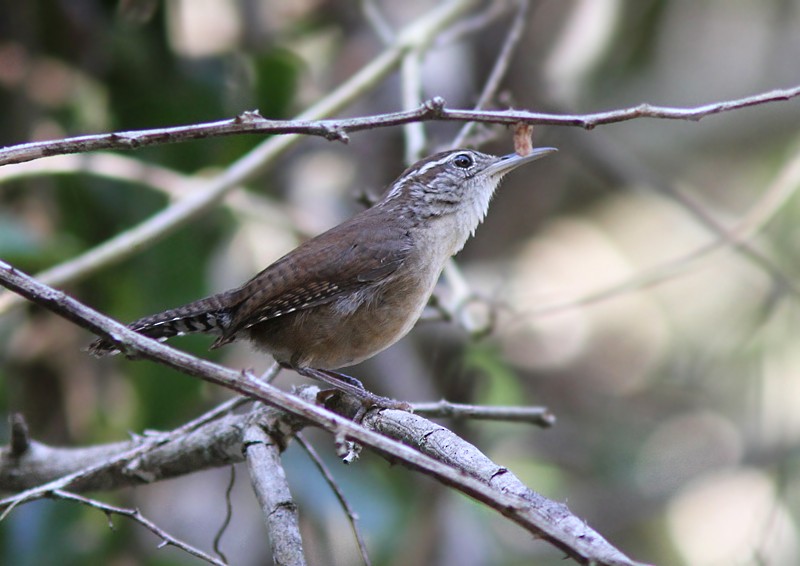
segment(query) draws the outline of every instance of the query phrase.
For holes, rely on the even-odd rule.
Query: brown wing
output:
[[[306,242],[265,269],[235,292],[244,298],[233,311],[230,321],[221,337],[215,342],[214,347],[227,343],[240,331],[261,322],[293,312],[331,302],[341,295],[375,283],[390,275],[402,265],[411,250],[411,239],[407,229],[381,215],[374,214],[374,208],[359,214],[342,224]]]

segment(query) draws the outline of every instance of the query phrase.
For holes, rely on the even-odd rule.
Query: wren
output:
[[[337,226],[299,245],[241,286],[134,321],[128,327],[146,336],[162,340],[187,333],[217,334],[212,349],[240,339],[247,339],[274,357],[278,363],[308,377],[320,379],[363,398],[363,387],[355,380],[332,370],[354,365],[381,352],[405,336],[417,322],[448,259],[461,250],[486,215],[491,198],[504,175],[522,165],[557,151],[553,148],[536,148],[526,155],[513,154],[499,157],[468,149],[445,151],[428,157],[410,166],[392,183],[378,203]],[[100,356],[120,351],[115,342],[99,338],[88,347],[92,354]]]

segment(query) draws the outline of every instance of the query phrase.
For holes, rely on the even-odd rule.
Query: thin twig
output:
[[[359,518],[350,505],[330,470],[312,445],[307,441],[302,433],[297,433],[294,438],[306,452],[321,474],[335,495],[346,515],[353,531],[362,560],[366,566],[371,566],[371,561],[369,557],[364,538],[358,525]]]
[[[67,487],[72,484],[108,468],[111,465],[130,460],[150,449],[154,441],[146,441],[146,443],[119,454],[110,461],[104,461],[96,465],[90,466],[47,483],[0,500],[0,508],[4,508],[0,518],[1,523],[17,506],[23,503],[44,497],[49,493],[55,490]]]
[[[571,513],[567,508],[532,492],[515,478],[515,490],[498,487],[497,481],[506,482],[513,476],[507,469],[488,464],[493,471],[476,476],[466,474],[452,464],[442,462],[383,434],[378,434],[324,409],[261,381],[246,372],[237,372],[187,354],[139,334],[89,308],[61,292],[40,283],[0,260],[0,284],[24,296],[33,302],[99,335],[122,345],[127,352],[259,400],[321,427],[337,436],[347,437],[456,489],[484,504],[565,552],[579,562],[607,565],[630,565],[635,563]],[[62,487],[44,487],[21,494],[22,498],[28,497]],[[433,447],[434,436],[426,433],[421,439],[426,450]],[[400,411],[392,411],[392,415],[407,416],[415,422],[422,418]],[[375,422],[368,412],[363,422]],[[398,431],[398,437],[409,440],[402,430]],[[453,447],[456,438],[449,440],[449,446]],[[445,429],[437,426],[438,433],[444,433]],[[13,505],[20,500],[15,497]]]
[[[489,420],[524,423],[531,424],[545,428],[549,428],[555,424],[557,418],[546,407],[488,406],[453,403],[446,400],[441,400],[437,402],[425,403],[412,403],[413,413],[428,417],[445,417],[461,419]]]
[[[214,557],[171,535],[143,515],[139,510],[120,507],[107,504],[100,501],[59,489],[52,491],[49,495],[54,498],[69,501],[80,503],[103,512],[108,516],[117,515],[126,517],[140,524],[162,540],[159,548],[169,545],[180,549],[187,553],[216,566],[226,566],[227,562],[218,560]]]
[[[312,116],[318,114],[317,105],[294,120],[270,120],[255,116],[243,121],[236,118],[216,122],[173,127],[92,135],[57,140],[27,143],[0,149],[0,165],[23,162],[53,155],[111,149],[131,149],[174,142],[239,134],[286,134],[267,141],[232,166],[226,181],[236,186],[259,173],[274,159],[275,153],[296,142],[298,137],[288,134],[304,134],[344,140],[344,134],[385,127],[394,127],[417,122],[436,121],[475,122],[510,125],[520,123],[536,125],[572,126],[591,130],[598,126],[645,118],[671,120],[698,121],[708,116],[781,101],[787,101],[800,96],[800,86],[774,90],[743,98],[712,103],[694,107],[677,107],[661,106],[644,103],[631,107],[608,111],[584,114],[563,114],[543,113],[524,110],[483,110],[447,108],[443,99],[436,97],[411,110],[338,120],[313,120]],[[369,70],[370,85],[382,77],[398,62],[393,57],[384,56],[373,62],[382,72],[376,75],[370,64],[361,71]],[[338,110],[342,94],[337,89],[336,104]],[[357,74],[359,89],[366,87],[360,82],[365,78]]]
[[[213,540],[213,551],[220,557],[222,561],[227,562],[227,558],[221,548],[221,540],[231,521],[233,513],[233,508],[231,499],[236,477],[236,470],[235,465],[231,465],[228,484],[225,493],[225,503],[226,513],[222,524],[216,534]]]

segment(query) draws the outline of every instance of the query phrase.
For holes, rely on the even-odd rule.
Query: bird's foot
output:
[[[360,404],[353,417],[354,422],[360,423],[368,411],[374,409],[393,409],[407,411],[411,411],[412,407],[409,403],[386,397],[376,395],[366,390],[354,391],[347,391],[337,388],[321,390],[317,395],[317,402],[322,405],[326,405],[342,394],[346,393],[356,398]]]

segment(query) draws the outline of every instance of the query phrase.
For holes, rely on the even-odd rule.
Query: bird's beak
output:
[[[558,151],[556,148],[548,147],[534,148],[529,154],[522,156],[515,154],[510,154],[503,156],[496,162],[486,168],[483,172],[484,175],[501,177],[510,171],[522,165],[536,160]]]

